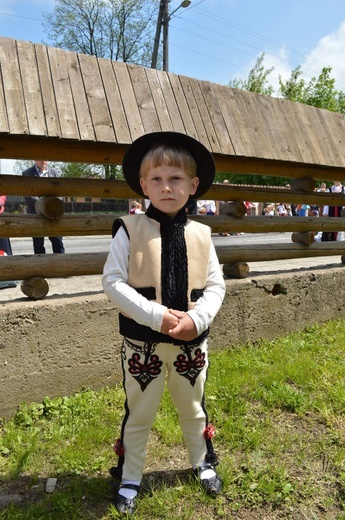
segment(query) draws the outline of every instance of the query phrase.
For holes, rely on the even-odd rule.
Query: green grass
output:
[[[214,500],[204,495],[196,482],[191,479],[187,457],[176,414],[166,392],[149,441],[146,472],[135,518],[140,520],[174,518],[189,520],[220,518],[297,519],[345,519],[345,321],[338,320],[272,341],[263,341],[210,354],[211,364],[207,386],[207,404],[209,415],[216,428],[215,447],[221,459],[220,472],[224,482],[224,493]],[[0,456],[0,495],[22,492],[23,502],[0,509],[0,520],[117,519],[118,515],[112,504],[115,481],[109,477],[108,470],[116,461],[110,444],[119,436],[122,416],[123,392],[121,386],[97,392],[87,389],[73,396],[56,399],[46,398],[42,403],[22,404],[13,418],[1,423]],[[57,477],[58,483],[54,494],[45,494],[45,482],[48,477]]]

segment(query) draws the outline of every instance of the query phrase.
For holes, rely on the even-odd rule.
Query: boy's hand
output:
[[[169,335],[171,330],[175,328],[178,325],[179,321],[178,317],[177,317],[170,312],[170,310],[168,310],[164,312],[161,329],[161,333],[168,335]]]
[[[196,327],[194,322],[190,316],[186,313],[181,311],[170,309],[169,312],[174,317],[178,318],[178,324],[173,328],[169,331],[169,335],[174,338],[180,339],[185,341],[189,341],[195,339],[198,335]]]

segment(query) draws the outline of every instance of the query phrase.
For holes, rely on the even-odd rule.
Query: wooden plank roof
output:
[[[29,42],[0,37],[0,154],[2,158],[34,159],[39,157],[52,160],[109,163],[120,163],[126,147],[136,138],[146,132],[165,130],[184,132],[202,141],[214,155],[218,171],[240,171],[250,173],[265,173],[269,175],[287,175],[289,168],[298,168],[298,176],[303,176],[310,171],[314,171],[314,177],[322,179],[345,178],[345,116],[276,98],[255,94],[221,85],[143,67],[97,58]]]

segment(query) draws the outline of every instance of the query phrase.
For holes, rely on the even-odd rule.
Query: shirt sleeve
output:
[[[223,301],[225,294],[225,284],[224,279],[215,250],[214,244],[211,242],[209,261],[208,277],[204,291],[203,296],[198,299],[194,308],[188,312],[189,316],[193,319],[199,335],[209,327],[219,310]]]
[[[121,226],[112,240],[110,246],[110,250],[103,270],[102,285],[105,293],[121,312],[129,316],[138,323],[150,327],[152,330],[160,332],[162,324],[163,316],[167,308],[159,303],[151,301],[141,295],[132,287],[128,283],[129,243],[129,239],[124,229]]]
[[[117,232],[110,245],[110,250],[103,270],[102,285],[105,293],[121,312],[129,316],[138,323],[149,327],[153,330],[160,332],[164,313],[168,308],[156,302],[148,300],[128,284],[129,239],[122,226]],[[198,299],[194,308],[188,312],[195,324],[198,335],[208,329],[219,310],[225,295],[225,283],[213,243],[211,243],[207,281],[203,296]]]

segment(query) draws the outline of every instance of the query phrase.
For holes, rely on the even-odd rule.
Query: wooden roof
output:
[[[31,159],[44,158],[52,160],[109,163],[120,163],[126,147],[136,138],[144,133],[162,130],[180,131],[195,137],[205,144],[214,155],[218,171],[238,171],[286,176],[289,168],[298,168],[302,177],[312,168],[315,178],[324,179],[345,178],[345,117],[340,114],[187,77],[138,66],[97,58],[29,42],[0,38],[0,139],[1,157]]]

